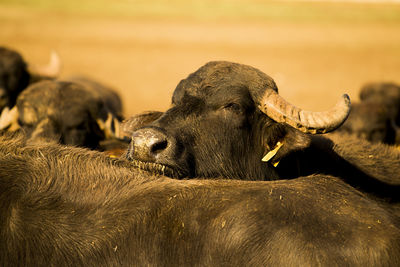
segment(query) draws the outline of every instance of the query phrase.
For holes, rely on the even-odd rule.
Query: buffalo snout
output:
[[[131,142],[128,153],[128,157],[138,160],[148,162],[156,162],[163,163],[167,161],[170,161],[173,155],[174,147],[174,143],[171,138],[167,138],[167,135],[160,130],[156,128],[143,128],[138,130],[133,133],[131,138]]]
[[[162,128],[154,127],[146,127],[137,130],[132,133],[130,144],[126,155],[127,159],[131,161],[133,165],[141,169],[149,171],[153,173],[157,173],[172,177],[185,177],[189,175],[188,157],[186,152],[173,136],[167,134]]]

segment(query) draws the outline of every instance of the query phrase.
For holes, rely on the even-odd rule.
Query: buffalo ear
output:
[[[121,131],[123,136],[130,138],[133,132],[140,128],[141,128],[151,123],[156,120],[163,115],[163,112],[155,111],[147,111],[130,117],[122,122],[121,127]]]
[[[11,110],[7,107],[4,108],[1,113],[0,118],[0,130],[7,130],[14,131],[21,127],[19,126],[18,122],[18,119],[19,115],[18,111],[17,106],[14,106]]]
[[[278,124],[275,126],[271,126],[276,129],[269,128],[268,131],[269,138],[264,138],[265,154],[263,161],[268,161],[275,166],[284,158],[290,154],[297,151],[305,149],[310,146],[311,142],[311,138],[310,134],[304,133],[287,125]]]

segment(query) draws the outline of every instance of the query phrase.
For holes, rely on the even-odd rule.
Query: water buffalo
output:
[[[0,135],[0,266],[273,266],[400,266],[400,232],[398,212],[395,207],[379,200],[374,200],[337,178],[324,175],[313,175],[290,180],[266,181],[215,180],[203,179],[178,180],[137,169],[122,159],[112,159],[99,152],[49,143],[27,143],[24,137]]]
[[[372,82],[366,84],[361,88],[359,96],[361,101],[364,102],[380,103],[386,106],[390,115],[394,120],[396,124],[400,126],[400,85],[390,82]]]
[[[50,61],[47,66],[40,66],[28,65],[20,54],[16,51],[12,49],[4,47],[0,47],[0,112],[5,108],[11,109],[15,104],[18,96],[28,85],[43,79],[48,79],[56,77],[59,74],[61,66],[59,58],[57,54],[53,52],[51,56]]]
[[[386,183],[400,184],[400,152],[379,144],[372,147],[368,142],[356,139],[327,138],[319,134],[330,131],[341,125],[349,115],[350,105],[348,97],[344,96],[333,109],[325,112],[308,112],[295,107],[288,103],[278,95],[276,86],[272,78],[252,67],[230,62],[210,62],[180,82],[173,93],[171,108],[162,113],[156,112],[135,116],[125,122],[123,129],[132,139],[127,155],[128,159],[141,168],[150,170],[155,165],[165,170],[165,174],[174,177],[226,177],[238,179],[289,179],[319,173],[340,177],[351,184],[362,187],[368,192],[399,198],[398,191],[386,186]],[[378,160],[383,163],[378,166],[374,163]]]
[[[400,85],[396,84],[392,82],[373,82],[365,84],[361,89],[359,96],[362,103],[371,104],[375,104],[385,106],[387,111],[386,115],[391,121],[391,125],[387,127],[390,131],[390,128],[394,129],[396,134],[395,139],[393,143],[400,146]]]
[[[358,137],[369,141],[373,143],[377,143],[396,144],[396,140],[399,136],[399,128],[390,114],[388,106],[382,103],[370,102],[362,102],[358,103],[352,104],[352,109],[350,115],[343,125],[338,128],[335,132],[339,132],[345,134],[354,135]]]
[[[119,121],[117,117],[122,113],[122,105],[113,105],[116,99],[120,101],[119,97],[110,92],[112,99],[108,101],[108,94],[105,94],[107,88],[93,86],[86,81],[77,82],[53,80],[38,82],[30,86],[19,95],[15,109],[14,119],[31,140],[56,140],[63,144],[83,146],[90,148],[98,148],[100,142],[105,139],[113,137],[118,135],[119,125]]]

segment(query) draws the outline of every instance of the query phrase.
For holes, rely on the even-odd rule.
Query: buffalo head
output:
[[[126,157],[143,169],[158,171],[171,176],[184,177],[226,177],[244,179],[270,179],[277,178],[274,167],[282,158],[294,151],[300,150],[309,145],[310,139],[308,133],[314,134],[332,131],[342,124],[349,114],[350,104],[348,96],[344,96],[333,109],[325,112],[315,112],[305,111],[290,104],[278,95],[278,89],[272,78],[255,68],[245,65],[227,62],[210,62],[180,82],[173,93],[171,108],[163,113],[157,112],[134,116],[125,123],[124,131],[131,136],[131,143]]]
[[[44,66],[40,66],[28,65],[19,53],[11,49],[4,47],[0,47],[0,111],[7,107],[9,108],[13,107],[19,94],[31,83],[42,79],[53,78],[59,74],[61,64],[57,54],[53,52],[49,63]]]
[[[382,103],[368,102],[361,102],[352,105],[352,110],[348,118],[344,124],[337,129],[336,133],[342,133],[357,136],[358,138],[365,139],[373,143],[380,143],[393,144],[395,143],[398,130],[398,126],[396,126],[393,118],[390,114],[388,106]]]
[[[365,84],[361,89],[359,96],[362,103],[385,106],[387,117],[391,120],[392,128],[394,128],[396,132],[395,144],[400,144],[400,85],[392,82],[373,82]]]
[[[101,97],[81,84],[63,81],[42,81],[32,85],[22,92],[18,98],[13,114],[19,125],[32,141],[39,140],[56,140],[63,144],[89,147],[90,148],[97,148],[99,142],[109,135],[116,135],[119,128],[118,121],[115,117],[109,110]]]

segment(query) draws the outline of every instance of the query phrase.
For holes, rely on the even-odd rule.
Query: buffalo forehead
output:
[[[56,85],[54,82],[50,81],[43,81],[34,84],[30,86],[20,94],[20,95],[17,102],[21,104],[22,105],[28,103],[32,106],[47,105],[55,98],[57,94]]]
[[[30,106],[24,106],[20,115],[23,122],[27,124],[34,124],[46,119],[53,122],[57,122],[58,125],[62,125],[68,128],[74,127],[81,124],[88,119],[88,113],[86,109],[77,107],[76,109],[72,110],[63,108],[62,106],[51,105],[49,106],[39,106],[38,108],[34,108]]]
[[[72,83],[68,82],[54,81],[43,81],[34,84],[25,90],[21,95],[21,100],[33,102],[37,103],[46,102],[66,102],[64,101],[73,102],[86,102],[94,99],[94,95],[82,86]]]
[[[60,93],[60,90],[54,87],[54,84],[48,84],[50,87],[43,86],[34,88],[28,92],[24,93],[18,102],[18,109],[21,110],[21,119],[26,123],[33,124],[42,119],[49,118],[53,121],[60,121],[61,125],[73,126],[78,125],[88,118],[89,110],[92,109],[96,109],[97,105],[93,105],[94,100],[85,92],[78,91],[78,93],[68,94],[71,90],[67,89],[67,94],[63,93]]]
[[[203,66],[195,72],[191,74],[185,79],[180,82],[176,88],[173,95],[173,102],[179,101],[185,94],[189,94],[193,96],[204,97],[214,96],[216,94],[233,94],[235,88],[247,88],[254,99],[257,100],[261,98],[267,88],[270,88],[277,91],[276,85],[272,78],[259,70],[250,66],[230,62],[220,61],[215,62],[210,62]]]
[[[99,100],[81,86],[71,83],[66,82],[44,81],[37,84],[29,88],[22,93],[18,101],[19,101],[20,105],[29,105],[38,109],[44,108],[48,109],[53,106],[54,111],[59,110],[65,111],[69,110],[74,111],[72,110],[86,109],[95,106]]]

